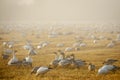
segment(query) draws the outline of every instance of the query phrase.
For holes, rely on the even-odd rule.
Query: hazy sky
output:
[[[16,22],[20,23],[25,22],[23,23],[40,22],[50,23],[71,22],[71,23],[78,22],[114,22],[119,23],[120,21],[120,0],[0,0],[0,22]]]

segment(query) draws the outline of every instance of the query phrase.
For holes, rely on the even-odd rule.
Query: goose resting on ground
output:
[[[9,57],[10,56],[6,54],[2,54],[2,59],[8,59]]]
[[[39,68],[36,73],[36,76],[40,75],[38,74],[43,74],[47,73],[50,69],[53,69],[51,68],[46,66],[43,66],[39,67]]]
[[[103,65],[98,71],[98,75],[102,74],[106,74],[110,72],[111,71],[115,72],[116,70],[120,69],[120,67],[118,67],[114,65]]]
[[[30,56],[31,55],[27,55],[29,56],[24,59],[23,60],[23,65],[30,65],[32,68],[32,64],[33,60]]]
[[[18,60],[15,54],[17,52],[16,49],[13,53],[13,57],[9,60],[8,65],[10,65],[17,64]]]
[[[105,64],[112,64],[118,61],[119,60],[109,58],[107,59],[102,63]]]
[[[51,69],[53,68],[51,68],[48,66],[49,67],[45,66],[36,66],[38,67],[34,67],[31,72],[31,74],[34,73],[36,73],[36,77],[37,76],[41,74],[44,75],[46,73]]]

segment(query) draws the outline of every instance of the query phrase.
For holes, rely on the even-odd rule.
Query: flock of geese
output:
[[[31,74],[34,73],[35,73],[36,77],[37,76],[40,74],[44,74],[51,70],[52,69],[56,68],[57,67],[63,67],[61,68],[70,67],[79,68],[84,66],[88,64],[87,63],[85,60],[77,59],[76,59],[74,54],[66,55],[64,54],[66,53],[60,50],[56,51],[58,52],[52,52],[55,54],[55,58],[47,65],[49,66],[39,66],[33,67],[32,71],[31,69]],[[31,44],[28,43],[28,44],[24,46],[24,49],[28,50],[28,56],[26,57],[22,60],[18,60],[18,58],[16,56],[17,50],[14,50],[14,46],[12,44],[8,44],[4,42],[3,45],[13,49],[12,52],[9,50],[6,52],[10,53],[10,51],[13,55],[12,57],[8,62],[8,64],[9,66],[14,65],[21,65],[25,66],[28,65],[32,67],[33,58],[32,60],[31,55],[35,55],[37,54],[35,50],[34,49]],[[114,72],[120,69],[120,67],[119,67],[112,64],[116,62],[119,60],[112,59],[108,59],[103,62],[103,66],[100,68],[99,67],[97,74],[98,72],[98,75],[102,74],[106,74],[110,72],[110,71]],[[94,64],[90,63],[88,65],[88,71],[94,71],[96,70],[96,66]],[[3,59],[7,59],[9,56],[5,54],[2,54],[2,57]]]
[[[65,54],[66,51],[69,51],[73,49],[70,47],[69,47],[65,49],[65,52],[64,52],[60,50],[59,50],[55,52],[54,51],[55,57],[48,65],[49,66],[37,66],[32,69],[31,74],[34,73],[35,73],[37,77],[40,74],[44,74],[51,70],[52,69],[57,68],[55,67],[60,67],[64,68],[67,67],[71,67],[78,68],[86,66],[88,64],[88,71],[94,71],[96,70],[96,66],[94,64],[90,63],[89,64],[84,60],[78,59],[76,59],[74,54],[66,55]],[[9,55],[6,55],[9,54],[13,53],[11,54],[13,55],[12,57],[8,62],[8,64],[9,66],[14,65],[21,65],[25,66],[28,65],[32,67],[33,60],[31,56],[32,55],[36,55],[37,53],[34,48],[30,43],[31,42],[27,42],[27,44],[22,47],[26,50],[28,50],[28,55],[22,60],[18,60],[18,58],[16,56],[17,50],[14,50],[14,42],[3,42],[4,47],[10,48],[12,49],[5,49],[5,51],[3,52],[8,53],[6,54],[2,54],[2,58],[4,59],[8,59],[9,57]],[[120,67],[119,67],[115,65],[113,65],[114,63],[118,61],[119,60],[112,59],[108,59],[103,62],[103,66],[98,69],[97,73],[98,75],[102,74],[106,74],[110,72],[110,71],[114,72],[118,70],[120,70]],[[44,42],[40,43],[37,47],[38,49],[42,49],[41,48],[46,46],[50,43],[48,42]],[[107,45],[108,47],[112,47],[114,46],[114,42],[112,42]],[[80,46],[85,47],[86,45],[86,43],[82,43],[81,45],[80,43]],[[75,46],[79,45],[77,44],[72,45],[77,48],[74,49],[80,50],[79,49],[79,48]],[[64,44],[57,44],[58,47],[64,46]],[[92,42],[97,43],[97,40],[95,40]]]

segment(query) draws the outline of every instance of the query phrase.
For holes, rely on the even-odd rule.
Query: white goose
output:
[[[63,59],[57,64],[61,67],[65,67],[70,65],[71,64],[71,60],[67,59]]]
[[[98,71],[98,75],[101,74],[106,74],[111,71],[115,69],[117,67],[113,65],[103,65]]]
[[[29,54],[28,57],[25,58],[26,62],[28,62],[32,63],[33,61],[33,60],[30,56]]]
[[[49,65],[55,67],[57,66],[60,60],[59,61],[59,56],[57,52],[54,52],[55,56],[55,59],[51,61]]]
[[[9,49],[5,49],[4,52],[4,54],[9,54],[13,53],[13,50]]]
[[[26,50],[29,50],[34,48],[30,45],[25,45],[22,47]]]
[[[13,53],[13,55],[12,59],[9,60],[8,65],[16,64],[18,61],[18,59],[15,54],[17,52],[16,49]]]
[[[32,64],[33,60],[30,56],[29,54],[27,57],[26,56],[23,62],[23,65],[30,65],[32,68]]]
[[[108,45],[107,43],[107,47],[110,48],[114,47],[116,45],[112,42],[111,41]]]
[[[3,42],[3,46],[7,46],[7,42]]]
[[[59,50],[58,51],[59,55],[58,60],[66,59],[65,58],[65,53],[63,51]]]
[[[72,58],[67,57],[69,58],[65,58],[65,54],[63,53],[61,53],[59,60],[60,60],[58,64],[60,67],[64,67],[70,65],[71,63]]]
[[[95,44],[99,41],[96,40],[94,40],[93,43]]]
[[[7,46],[10,48],[13,48],[13,45],[11,44]]]
[[[65,47],[65,52],[69,52],[73,50],[75,50],[71,47],[67,47],[66,49]]]
[[[75,58],[74,54],[71,54],[71,57],[72,61],[71,65],[77,67],[78,68],[87,64],[86,63],[84,60],[79,59],[75,59]]]
[[[42,66],[38,68],[36,74],[37,77],[39,74],[43,74],[47,73],[50,69],[53,69],[51,68],[46,66]]]

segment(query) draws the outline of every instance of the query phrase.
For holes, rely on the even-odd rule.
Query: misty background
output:
[[[119,24],[120,22],[120,0],[0,0],[0,23],[6,23],[4,24],[13,23],[19,23],[36,24],[38,23],[43,24],[41,23],[50,24],[55,24],[60,23],[64,24],[69,23],[115,23]]]

